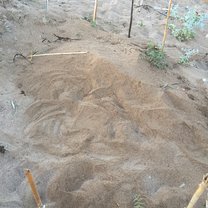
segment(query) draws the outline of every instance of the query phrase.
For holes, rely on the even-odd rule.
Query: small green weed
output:
[[[87,21],[91,24],[92,27],[96,27],[97,26],[95,21],[93,21],[92,16],[88,15],[90,16],[86,16],[82,18]]]
[[[90,22],[92,27],[96,27],[97,26],[95,21],[91,20],[93,21]]]
[[[182,48],[183,52],[184,50],[184,55],[181,56],[179,62],[179,64],[188,64],[190,62],[190,58],[195,55],[199,53],[198,49],[192,49]]]
[[[142,28],[145,26],[143,20],[141,20],[138,24],[139,27]]]
[[[161,50],[161,48],[153,43],[149,43],[145,52],[144,52],[146,60],[152,64],[154,66],[155,66],[160,69],[165,69],[163,68],[167,67],[166,56],[165,52]]]
[[[133,200],[133,208],[145,208],[145,204],[143,198],[139,195],[135,195],[134,199]]]

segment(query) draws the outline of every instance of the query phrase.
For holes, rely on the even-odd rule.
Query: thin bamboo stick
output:
[[[94,8],[93,15],[93,22],[97,21],[96,20],[97,12],[98,3],[98,0],[95,0]]]
[[[38,192],[31,172],[28,168],[26,171],[25,169],[25,176],[27,177],[28,181],[29,184],[32,191],[32,193],[38,208],[41,208],[43,206]]]
[[[200,197],[208,187],[208,174],[206,174],[203,178],[202,182],[200,183],[198,188],[192,197],[191,200],[188,205],[187,208],[193,208],[196,203]]]
[[[165,27],[163,39],[162,46],[162,50],[163,52],[164,48],[167,37],[168,22],[170,16],[172,4],[172,0],[170,0],[169,3],[168,10],[167,14]]]
[[[28,58],[30,58],[31,61],[33,57],[38,57],[51,56],[66,55],[74,55],[85,54],[89,52],[87,51],[83,51],[85,52],[80,51],[82,52],[73,52],[59,53],[53,53],[39,54],[30,55]]]

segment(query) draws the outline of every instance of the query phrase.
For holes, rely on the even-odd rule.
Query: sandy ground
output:
[[[187,66],[180,66],[176,64],[181,54],[181,47],[198,48],[203,55],[208,49],[207,29],[198,33],[196,39],[187,43],[180,43],[169,35],[166,49],[170,65],[167,70],[157,70],[140,57],[139,53],[149,39],[161,43],[164,25],[164,17],[153,10],[142,9],[140,13],[136,7],[131,39],[127,39],[130,3],[126,1],[99,1],[98,24],[95,28],[82,18],[91,15],[94,1],[49,1],[49,11],[45,18],[44,2],[38,1],[17,1],[3,0],[0,5],[0,144],[6,148],[6,153],[0,153],[0,207],[4,208],[35,207],[35,203],[24,176],[24,168],[30,168],[35,178],[43,202],[47,207],[100,208],[104,207],[113,208],[132,208],[134,195],[141,195],[147,207],[152,208],[170,207],[175,208],[186,206],[203,175],[208,171],[208,89],[202,78],[208,78],[208,59],[198,59]],[[18,52],[27,55],[32,52],[55,52],[88,51],[82,55],[47,57],[34,57],[31,63],[20,57],[13,58]],[[193,5],[199,11],[207,11],[208,5],[200,1],[183,1],[183,5]],[[146,1],[146,3],[155,7],[165,7],[168,1]],[[78,40],[59,41],[53,34]],[[205,196],[199,202],[197,207],[204,207]],[[145,26],[141,29],[137,24],[142,20]]]

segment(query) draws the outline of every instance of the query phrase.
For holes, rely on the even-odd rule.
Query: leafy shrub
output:
[[[182,20],[183,20],[184,24],[185,27],[189,29],[193,29],[198,28],[203,29],[205,25],[206,20],[208,20],[208,16],[207,12],[205,15],[205,13],[199,14],[196,10],[192,9],[188,9],[187,13],[185,13],[185,14]]]
[[[171,17],[175,20],[174,23],[173,23],[169,25],[169,29],[171,30],[171,34],[177,39],[182,42],[185,41],[193,39],[195,36],[195,32],[196,28],[198,28],[203,29],[205,25],[206,20],[208,20],[208,14],[202,13],[203,14],[199,14],[196,10],[188,8],[187,7],[187,12],[182,16],[180,18],[179,13],[179,6],[177,5],[172,8]]]
[[[147,47],[147,48],[144,53],[145,55],[146,60],[150,62],[153,66],[155,66],[160,69],[165,69],[163,68],[167,67],[166,56],[166,54],[162,51],[160,47],[152,43],[149,43]]]
[[[170,29],[173,36],[178,40],[182,42],[193,39],[195,36],[195,32],[194,34],[193,30],[191,30],[186,27],[180,28],[181,29],[175,28],[177,27],[173,24],[171,24],[169,25],[169,29]]]

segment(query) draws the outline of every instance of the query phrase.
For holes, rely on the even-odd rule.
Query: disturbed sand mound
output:
[[[27,110],[29,124],[24,131],[26,136],[40,152],[58,157],[60,161],[50,180],[47,190],[48,200],[56,203],[56,207],[119,207],[132,207],[132,199],[135,194],[141,194],[144,198],[149,207],[184,207],[188,200],[192,181],[198,181],[201,175],[206,172],[206,168],[208,163],[206,153],[208,148],[206,135],[207,119],[200,109],[204,108],[183,95],[177,94],[172,90],[165,90],[132,78],[120,72],[118,67],[93,54],[81,55],[81,56],[46,58],[35,62],[22,76],[20,82],[26,94],[34,97],[34,102]],[[180,184],[185,184],[185,188],[180,188]],[[196,172],[192,171],[195,166]]]
[[[60,1],[50,0],[47,20],[45,17],[45,1],[3,0],[0,4],[0,114],[0,145],[4,145],[6,149],[5,154],[0,154],[0,182],[0,207],[10,208],[35,207],[35,203],[23,172],[24,168],[30,168],[37,184],[41,198],[50,207],[133,207],[132,202],[135,194],[140,194],[144,199],[148,207],[185,207],[203,174],[207,172],[207,126],[208,108],[207,89],[201,79],[207,77],[207,64],[205,60],[200,63],[191,62],[189,66],[180,66],[181,70],[177,67],[172,70],[158,71],[141,61],[137,62],[139,50],[137,46],[145,44],[151,39],[160,44],[163,36],[165,17],[157,12],[157,8],[166,8],[169,1],[151,1],[145,2],[155,8],[143,8],[140,13],[135,6],[132,30],[132,38],[127,40],[114,34],[119,33],[126,37],[128,30],[131,1],[99,1],[97,24],[96,28],[91,27],[89,22],[79,20],[92,15],[94,0],[85,1],[65,0]],[[58,48],[63,41],[57,39],[54,34],[69,38],[77,38],[82,40],[76,41],[64,42],[65,50],[59,48],[59,51],[88,50],[95,54],[101,53],[108,61],[91,54],[84,56],[71,57],[43,58],[34,59],[34,64],[28,67],[22,75],[20,86],[15,87],[15,79],[28,63],[18,57],[13,64],[12,59],[16,53],[28,54],[32,51],[46,51]],[[196,48],[203,53],[207,52],[207,29],[197,33],[196,40],[181,44],[172,36],[168,35],[167,44],[175,45],[176,49],[166,47],[171,63],[177,63],[181,54],[181,48]],[[204,0],[174,1],[182,7],[194,7],[199,13],[208,11]],[[205,207],[203,198],[196,207]],[[120,72],[125,71],[134,76],[132,78]],[[21,83],[26,95],[19,90]],[[23,117],[26,108],[27,119]],[[183,76],[192,82],[184,81]],[[24,136],[22,131],[26,125]],[[99,28],[108,32],[103,33]],[[119,64],[114,66],[111,62]],[[178,74],[181,79],[177,79]]]
[[[138,186],[133,184],[134,180],[130,179],[123,181],[119,179],[118,175],[113,174],[108,171],[106,165],[101,161],[91,161],[84,159],[77,159],[66,165],[64,169],[56,177],[49,185],[49,191],[48,193],[49,197],[57,202],[56,207],[110,207],[118,207],[118,205],[122,207],[132,207],[132,197],[139,191]],[[147,199],[145,203],[148,203]]]

